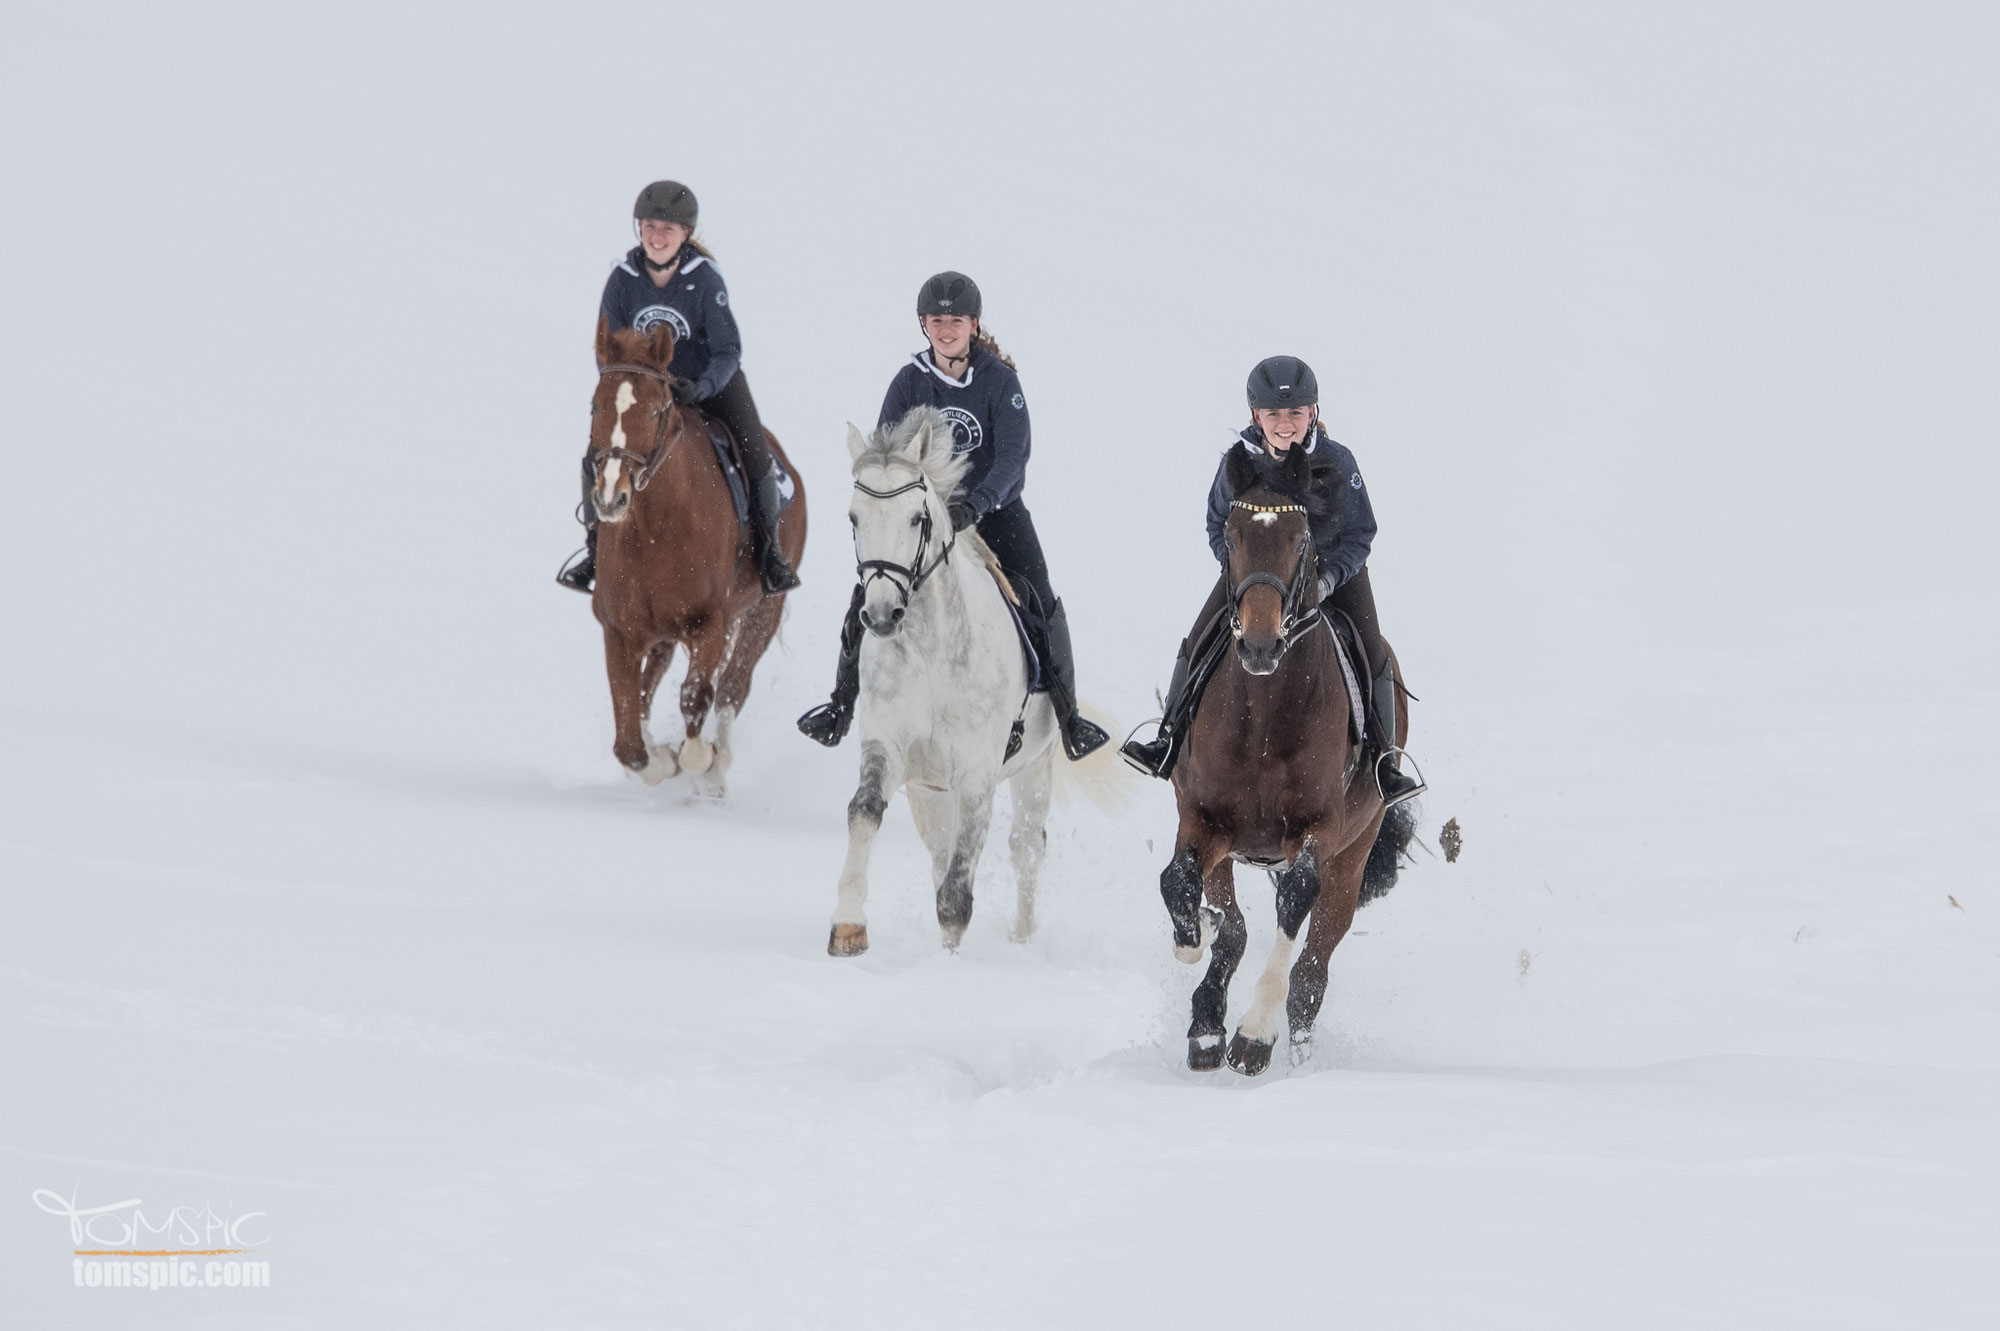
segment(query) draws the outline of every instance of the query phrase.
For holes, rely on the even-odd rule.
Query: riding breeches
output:
[[[772,469],[772,459],[760,417],[743,371],[739,368],[715,395],[699,404],[700,408],[723,421],[735,437],[747,477],[753,487]]]
[[[1365,566],[1321,601],[1322,605],[1346,613],[1358,631],[1371,678],[1380,676],[1388,662],[1388,649],[1380,629],[1368,571]],[[1199,646],[1194,640],[1228,603],[1230,591],[1226,573],[1218,581],[1197,618],[1186,645],[1191,650]]]
[[[724,422],[736,438],[741,459],[753,492],[757,483],[773,468],[772,458],[758,411],[743,372],[739,369],[716,395],[698,404],[700,409]],[[582,490],[584,504],[581,515],[586,526],[595,527],[595,517],[588,501],[596,479],[591,452],[587,448],[582,460]]]
[[[983,516],[976,525],[979,533],[1004,569],[1027,580],[1032,585],[1040,602],[1040,613],[1045,616],[1052,612],[1056,599],[1052,587],[1046,562],[1030,512],[1021,499],[1017,498]]]

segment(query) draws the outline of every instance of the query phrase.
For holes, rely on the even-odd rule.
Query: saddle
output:
[[[1040,626],[1039,599],[1031,583],[1011,571],[995,566],[996,581],[1004,580],[1003,597],[1017,632],[1023,653],[1030,693],[1046,691],[1048,686],[1040,655],[1035,645],[1035,628]],[[1028,616],[1035,616],[1037,623],[1031,627]]]
[[[1357,630],[1348,614],[1321,603],[1321,619],[1332,639],[1348,699],[1351,735],[1356,744],[1365,740],[1371,710],[1373,681],[1366,670],[1357,668],[1356,662],[1365,662]],[[1189,667],[1187,705],[1188,729],[1197,713],[1202,694],[1231,643],[1229,605],[1224,605],[1189,639]]]
[[[748,530],[752,520],[747,480],[734,436],[721,419],[697,408],[697,416],[706,431],[728,486],[739,525]],[[774,448],[771,455],[778,491],[780,513],[789,508],[796,495],[797,487],[793,474]]]

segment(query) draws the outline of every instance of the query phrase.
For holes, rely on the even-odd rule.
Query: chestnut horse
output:
[[[763,596],[746,528],[739,524],[728,484],[697,411],[674,401],[668,369],[675,345],[671,328],[612,330],[600,318],[595,345],[600,374],[591,404],[591,504],[598,526],[593,612],[602,626],[616,729],[613,755],[652,785],[685,771],[706,777],[710,792],[720,793],[731,758],[730,729],[750,690],[752,672],[778,628],[785,598]],[[679,696],[686,737],[679,746],[653,746],[648,728],[653,696],[678,646],[686,648],[689,663]],[[794,568],[799,567],[808,517],[803,483],[793,471],[798,494],[779,522],[780,547]],[[778,442],[767,430],[771,452],[783,460]],[[702,734],[713,713],[712,741]]]
[[[1235,637],[1235,668],[1225,659],[1205,690],[1173,777],[1180,819],[1174,854],[1160,881],[1179,959],[1193,965],[1213,942],[1211,965],[1193,995],[1188,1066],[1209,1071],[1223,1063],[1227,989],[1247,945],[1246,925],[1234,893],[1233,859],[1273,871],[1279,932],[1250,1008],[1227,1047],[1227,1061],[1238,1072],[1255,1076],[1269,1066],[1282,1012],[1288,1020],[1295,1059],[1304,1058],[1325,992],[1330,956],[1352,923],[1357,907],[1392,886],[1416,822],[1408,804],[1386,812],[1350,726],[1350,699],[1330,628],[1318,607],[1316,559],[1308,521],[1308,457],[1303,447],[1289,450],[1283,461],[1261,466],[1238,444],[1225,464],[1235,500],[1224,529],[1229,626]],[[1310,917],[1304,953],[1288,968],[1300,929]],[[1398,746],[1407,739],[1408,708],[1398,707]]]

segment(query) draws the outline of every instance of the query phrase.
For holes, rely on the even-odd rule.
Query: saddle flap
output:
[[[707,433],[728,487],[739,524],[748,527],[751,522],[750,498],[746,479],[733,434],[721,419],[699,409],[697,414]],[[788,508],[796,496],[797,486],[792,474],[777,451],[772,449],[771,458],[777,482],[780,513]]]

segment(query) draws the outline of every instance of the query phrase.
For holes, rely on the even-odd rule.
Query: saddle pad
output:
[[[739,524],[748,527],[751,521],[750,502],[745,479],[737,459],[733,441],[725,427],[712,417],[703,414],[701,418],[706,429],[729,488]],[[771,450],[771,456],[777,483],[780,513],[789,507],[795,497],[797,488],[793,476],[776,450]]]
[[[1361,683],[1353,661],[1353,649],[1350,644],[1350,637],[1354,632],[1350,625],[1346,633],[1336,630],[1332,617],[1322,614],[1322,620],[1326,625],[1333,642],[1350,705],[1350,717],[1353,728],[1353,737],[1358,744],[1365,738],[1367,731],[1367,712]]]
[[[1023,615],[1023,608],[1032,591],[1003,570],[997,570],[996,579],[1003,576],[1007,577],[1021,599],[1019,603],[1003,589],[1002,598],[1011,616],[1022,648],[1028,679],[1029,693],[1044,691],[1047,687],[1039,657]]]

